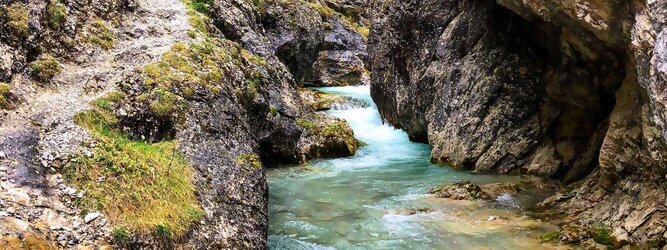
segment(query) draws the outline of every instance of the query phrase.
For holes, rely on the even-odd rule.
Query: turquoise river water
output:
[[[454,201],[432,197],[426,194],[428,189],[435,185],[451,183],[462,180],[470,180],[478,184],[505,182],[520,182],[522,177],[478,175],[457,171],[430,163],[430,149],[428,145],[410,142],[406,133],[382,123],[376,107],[326,111],[331,115],[347,120],[355,133],[355,137],[366,143],[353,157],[315,161],[305,165],[272,169],[268,169],[270,226],[269,249],[487,249],[542,249],[551,247],[541,243],[538,237],[556,229],[553,225],[546,224],[525,214],[524,208],[534,201],[524,197],[500,196],[496,202],[478,203],[466,201]],[[367,86],[318,88],[317,90],[359,98],[372,103]]]

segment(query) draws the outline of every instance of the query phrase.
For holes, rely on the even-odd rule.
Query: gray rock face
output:
[[[357,1],[281,1],[272,0],[256,2],[244,0],[224,1],[214,1],[212,14],[215,26],[228,38],[240,43],[249,50],[260,55],[270,57],[275,56],[287,67],[298,83],[317,83],[317,85],[355,85],[367,83],[368,76],[363,63],[366,56],[366,38],[356,28],[367,24],[364,13],[360,11],[364,3]],[[333,66],[331,72],[326,68],[313,66],[327,61]],[[335,80],[346,75],[361,75],[365,77],[350,77],[347,82]],[[334,54],[341,55],[347,52],[353,53],[345,56],[329,56]]]
[[[161,1],[148,0],[138,2],[120,1],[90,2],[65,1],[67,18],[57,26],[52,26],[46,17],[47,1],[33,1],[21,4],[27,6],[29,36],[23,43],[14,29],[7,28],[4,14],[0,14],[0,82],[10,82],[12,89],[26,98],[26,104],[0,118],[0,148],[8,159],[0,159],[0,163],[17,162],[4,180],[49,191],[51,187],[42,187],[47,171],[56,172],[74,156],[90,154],[96,142],[87,133],[86,129],[73,122],[75,114],[90,108],[89,103],[111,91],[119,92],[118,98],[108,104],[109,114],[118,118],[119,129],[133,139],[151,142],[178,140],[179,148],[194,169],[198,200],[204,212],[203,216],[181,242],[171,242],[152,235],[130,235],[130,246],[150,248],[172,248],[176,246],[199,249],[261,249],[266,247],[268,229],[266,167],[282,164],[297,163],[320,157],[348,156],[354,154],[358,145],[349,126],[343,121],[314,113],[314,109],[304,103],[297,90],[298,84],[310,72],[326,36],[322,15],[310,3],[277,1],[261,7],[250,1],[215,1],[209,14],[214,22],[207,36],[225,48],[214,56],[230,55],[206,67],[222,72],[214,81],[198,79],[191,82],[168,79],[159,91],[145,81],[148,75],[141,71],[144,65],[153,63],[175,49],[186,50],[195,39],[185,33],[191,28],[184,4],[177,0]],[[28,64],[41,54],[50,54],[57,58],[63,70],[43,86],[34,84],[28,75],[31,70]],[[108,51],[88,41],[89,25],[99,18],[109,26],[116,42]],[[86,241],[94,241],[93,247],[109,244],[113,221],[94,219],[89,225],[104,228],[104,234],[87,235]],[[165,112],[160,112],[152,107],[156,100],[166,96],[176,101],[167,103]],[[188,67],[203,63],[188,56]],[[192,73],[188,80],[196,78],[209,71]],[[111,20],[116,20],[121,24],[111,27]],[[83,28],[75,24],[87,21]]]
[[[395,1],[374,1],[373,28],[369,42],[369,58],[372,74],[371,93],[384,119],[407,132],[413,140],[431,143],[433,161],[479,172],[530,173],[558,179],[567,184],[586,179],[575,195],[556,203],[556,207],[574,214],[587,223],[602,223],[628,234],[633,243],[664,239],[665,196],[666,160],[663,89],[664,83],[664,19],[667,6],[664,1],[633,2],[583,1],[464,1],[428,0],[415,2]],[[627,203],[628,209],[617,210],[620,203]]]

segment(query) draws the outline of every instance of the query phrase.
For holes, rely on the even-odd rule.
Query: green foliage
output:
[[[162,59],[156,63],[151,64],[144,66],[144,71],[145,85],[150,88],[161,88],[165,90],[160,95],[163,101],[174,102],[174,96],[167,94],[166,89],[179,89],[186,98],[190,96],[195,89],[201,89],[215,92],[219,91],[218,85],[222,83],[224,77],[230,73],[225,71],[225,65],[233,59],[228,54],[220,40],[214,39],[207,39],[202,41],[189,44],[188,45],[181,43],[174,45],[168,53],[163,54]]]
[[[129,243],[130,239],[128,231],[125,228],[121,227],[122,228],[117,228],[113,229],[111,234],[114,244],[123,247],[127,246]]]
[[[210,11],[210,7],[212,3],[212,0],[190,0],[189,5],[190,8],[204,14],[208,14]]]
[[[7,84],[3,82],[0,82],[0,109],[8,109],[10,105],[9,101],[8,101],[6,96],[9,95],[10,91],[10,86]]]
[[[255,6],[258,11],[258,12],[263,13],[266,9],[266,0],[252,0],[253,5]]]
[[[609,245],[613,245],[614,238],[612,236],[612,232],[610,229],[602,227],[597,227],[599,228],[593,228],[591,229],[592,237],[594,241],[600,244]]]
[[[112,32],[107,26],[104,21],[100,19],[96,19],[88,26],[87,31],[88,33],[85,38],[87,42],[98,45],[104,49],[108,50],[112,48],[115,44],[115,40],[114,36]]]
[[[198,32],[204,36],[208,36],[209,32],[209,28],[212,22],[210,18],[207,15],[209,12],[210,5],[212,4],[212,0],[183,0],[186,5],[188,9],[189,21],[191,25],[194,29],[194,32],[188,32],[189,37],[196,37],[197,33]]]
[[[56,2],[52,0],[47,6],[46,12],[48,20],[48,23],[51,28],[58,29],[65,23],[67,17],[66,14],[66,9],[64,5]]]
[[[30,64],[30,73],[34,79],[40,82],[45,83],[49,82],[52,78],[62,70],[62,68],[59,64],[57,59],[48,55],[44,55],[35,61]]]
[[[279,114],[278,108],[272,105],[269,106],[269,107],[271,115],[274,117],[277,117]]]
[[[157,88],[153,90],[154,97],[151,100],[149,107],[152,112],[157,115],[161,117],[167,117],[172,114],[177,113],[182,113],[185,109],[185,104],[181,103],[178,96],[162,88]]]
[[[117,93],[113,93],[93,102],[94,109],[80,113],[75,116],[75,122],[81,126],[87,128],[98,141],[97,146],[89,157],[81,157],[64,168],[64,175],[70,183],[85,191],[86,195],[78,203],[84,209],[103,211],[115,226],[120,228],[113,233],[114,241],[123,242],[131,233],[150,234],[159,229],[162,233],[169,231],[169,237],[180,237],[188,231],[190,226],[201,218],[202,212],[197,201],[193,181],[193,172],[190,165],[179,152],[175,141],[165,141],[154,143],[132,140],[119,129],[118,120],[110,111],[114,103],[122,99],[124,95]]]
[[[23,4],[19,2],[16,2],[4,8],[2,15],[7,24],[7,26],[14,35],[20,38],[26,38],[30,35],[29,26],[29,12],[27,7]]]

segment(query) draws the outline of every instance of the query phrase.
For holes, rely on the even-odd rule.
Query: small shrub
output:
[[[208,14],[210,10],[210,5],[212,4],[212,0],[185,0],[186,5],[188,8],[189,22],[196,32],[199,32],[205,35],[208,35],[210,26],[212,22],[210,18],[205,14]],[[196,37],[195,33],[187,34],[191,37]]]
[[[0,109],[8,109],[10,104],[9,105],[9,100],[7,100],[7,96],[9,95],[10,91],[10,86],[7,84],[3,82],[0,82]]]
[[[592,237],[594,241],[600,244],[608,245],[612,245],[613,243],[612,231],[610,229],[602,227],[597,227],[599,228],[594,228],[590,231],[592,231]]]
[[[210,11],[210,7],[212,3],[212,0],[190,0],[190,1],[189,5],[192,9],[204,14],[208,14]]]
[[[30,35],[29,26],[29,12],[26,6],[18,2],[16,2],[6,7],[5,7],[3,16],[6,21],[9,28],[14,35],[20,38],[26,38]]]
[[[114,244],[118,245],[119,246],[127,246],[129,243],[130,239],[128,231],[124,228],[122,227],[120,228],[116,228],[112,230],[112,237]]]
[[[114,42],[115,44],[115,39],[113,34],[111,30],[106,26],[105,22],[99,19],[96,19],[91,23],[87,29],[88,33],[85,39],[90,43],[98,45],[102,48],[107,50],[113,48]]]
[[[48,23],[51,28],[58,29],[65,23],[66,19],[66,9],[64,5],[53,1],[47,5],[46,14],[47,12]]]
[[[35,79],[40,82],[45,83],[49,82],[50,80],[62,70],[62,68],[57,60],[53,57],[46,55],[37,59],[37,60],[30,64],[30,73],[33,77]]]

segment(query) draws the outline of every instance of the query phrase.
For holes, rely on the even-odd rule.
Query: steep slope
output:
[[[99,3],[40,1],[3,3],[0,51],[2,76],[3,113],[0,129],[1,196],[2,230],[9,235],[2,242],[26,246],[35,237],[47,244],[52,241],[64,248],[73,248],[77,245],[164,248],[265,248],[267,233],[267,191],[264,167],[282,164],[301,163],[315,158],[348,156],[355,153],[358,143],[349,127],[344,121],[316,113],[300,99],[298,84],[313,63],[293,66],[293,61],[276,56],[279,50],[258,50],[268,46],[268,33],[253,19],[250,24],[257,37],[254,45],[233,42],[238,39],[216,28],[221,19],[214,10],[230,2],[137,0]],[[278,22],[296,22],[299,16],[279,16]],[[322,16],[306,3],[313,20]],[[252,6],[246,13],[256,16],[259,10]]]
[[[536,174],[562,180],[565,185],[574,183],[572,187],[543,203],[567,214],[566,223],[579,221],[586,227],[609,227],[618,241],[639,243],[664,242],[666,227],[664,223],[666,198],[665,137],[662,89],[665,80],[664,55],[664,14],[667,7],[665,1],[633,2],[586,1],[457,1],[436,0],[411,2],[377,1],[372,5],[376,12],[369,42],[369,53],[372,72],[372,94],[384,119],[408,132],[411,139],[431,143],[433,161],[477,172],[522,173]]]

